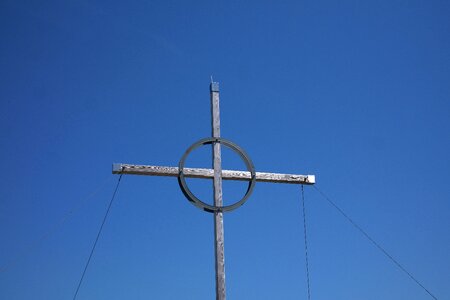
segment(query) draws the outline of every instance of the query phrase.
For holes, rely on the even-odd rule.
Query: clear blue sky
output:
[[[221,84],[222,136],[237,142],[249,153],[258,171],[316,174],[318,186],[439,298],[450,299],[450,55],[450,4],[446,1],[59,1],[4,0],[0,2],[0,162],[0,266],[8,265],[0,274],[0,298],[11,300],[34,299],[71,300],[118,176],[110,174],[112,162],[175,166],[186,148],[196,140],[210,136],[209,75]],[[212,216],[195,208],[184,199],[175,178],[124,176],[115,201],[77,299],[214,299],[213,230]],[[299,186],[259,183],[249,201],[237,211],[225,215],[225,246],[228,299],[307,299],[300,191]],[[382,299],[432,299],[388,260],[310,187],[305,187],[308,228],[312,300]],[[191,166],[208,166],[210,161],[209,149],[201,149],[190,162]],[[225,199],[239,198],[243,185],[225,184]],[[201,196],[211,197],[210,182],[192,182]],[[230,154],[224,156],[224,168],[240,166]],[[76,211],[60,226],[61,221],[73,207]]]

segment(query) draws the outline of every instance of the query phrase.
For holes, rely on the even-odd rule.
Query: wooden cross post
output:
[[[214,211],[214,232],[215,254],[216,286],[216,300],[226,300],[225,287],[225,268],[224,245],[223,211]],[[212,166],[214,170],[213,190],[214,192],[214,204],[217,208],[223,206],[222,191],[222,180],[221,147],[220,143],[213,143],[213,161]],[[212,137],[216,138],[220,138],[220,117],[219,94],[219,84],[212,82],[210,86],[211,109],[212,121]]]
[[[238,146],[231,142],[220,137],[219,83],[212,82],[210,86],[212,125],[212,138],[208,138],[201,140],[194,144],[189,148],[181,159],[178,167],[153,166],[143,165],[119,164],[113,164],[113,174],[125,174],[178,177],[180,187],[188,200],[198,207],[206,211],[214,214],[214,230],[216,285],[216,300],[226,300],[225,283],[224,242],[223,213],[234,209],[242,205],[250,194],[256,181],[266,182],[300,184],[306,184],[311,185],[315,183],[315,175],[303,175],[274,173],[256,172],[247,154]],[[185,177],[213,179],[214,201],[214,205],[209,205],[195,197],[190,191],[184,180]],[[232,205],[224,206],[222,198],[222,180],[238,180],[249,181],[249,187],[245,196],[238,202]],[[194,168],[184,168],[184,161],[187,156],[193,149],[206,144],[211,144],[213,149],[212,162],[212,169]],[[244,160],[249,171],[222,170],[221,157],[221,144],[225,145],[238,153]]]

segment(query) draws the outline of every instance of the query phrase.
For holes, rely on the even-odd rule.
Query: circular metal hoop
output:
[[[256,181],[256,174],[254,166],[251,160],[244,150],[232,142],[228,140],[220,138],[204,138],[191,145],[185,152],[180,161],[178,166],[179,170],[178,179],[179,185],[183,193],[192,204],[205,211],[210,212],[226,212],[234,210],[244,204],[253,191]],[[210,205],[202,201],[194,195],[188,187],[185,179],[184,170],[185,161],[189,154],[195,149],[201,146],[215,143],[219,143],[235,151],[243,160],[247,168],[251,175],[246,193],[241,200],[233,204],[225,206],[220,206]]]

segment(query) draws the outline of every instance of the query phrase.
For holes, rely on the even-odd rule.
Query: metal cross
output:
[[[183,193],[194,205],[214,215],[214,226],[216,297],[217,300],[226,300],[225,283],[224,237],[223,220],[223,213],[235,209],[243,204],[250,195],[256,181],[280,183],[303,184],[311,185],[315,183],[315,175],[302,175],[256,172],[250,159],[243,149],[231,142],[220,137],[219,83],[213,81],[210,86],[211,109],[212,121],[212,138],[203,139],[193,144],[185,153],[181,159],[178,167],[153,166],[124,164],[113,164],[113,174],[125,174],[178,177],[178,180]],[[213,179],[214,201],[214,205],[209,205],[197,198],[188,188],[185,181],[185,177],[204,178]],[[189,153],[196,148],[206,144],[211,144],[213,148],[213,156],[212,169],[194,168],[184,168],[184,162]],[[231,205],[223,206],[222,193],[222,180],[243,180],[249,182],[247,192],[241,200]],[[248,171],[222,170],[221,161],[221,145],[228,147],[238,153],[244,161],[248,169]]]

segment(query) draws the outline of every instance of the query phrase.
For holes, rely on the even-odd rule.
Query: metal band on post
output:
[[[204,138],[191,145],[186,151],[180,160],[178,167],[179,172],[178,177],[179,186],[185,196],[192,204],[205,211],[210,212],[226,212],[231,211],[243,205],[251,194],[254,188],[256,181],[256,174],[254,166],[251,160],[244,150],[237,145],[230,141],[222,138],[212,137],[214,138]],[[235,151],[242,159],[251,175],[247,190],[242,199],[235,203],[230,205],[218,207],[214,205],[210,205],[202,201],[193,194],[187,185],[183,171],[185,165],[185,161],[189,154],[195,149],[204,145],[212,144],[214,143],[219,143]]]

